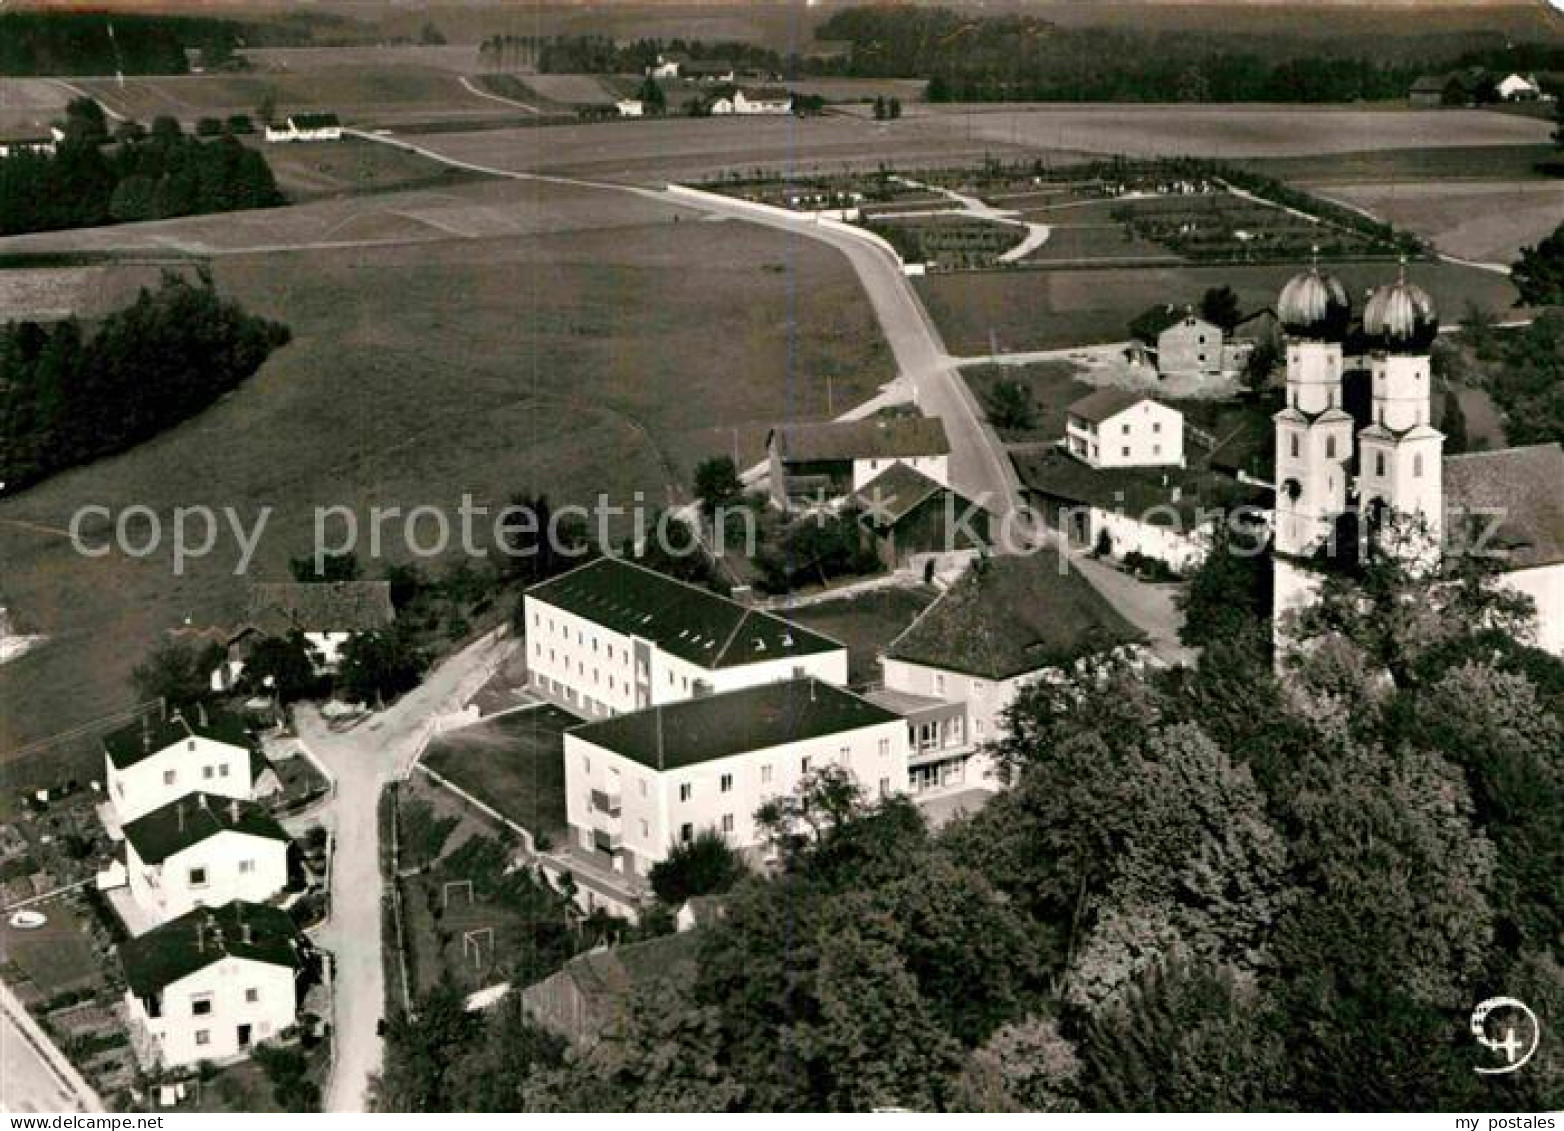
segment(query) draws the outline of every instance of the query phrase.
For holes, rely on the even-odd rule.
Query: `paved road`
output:
[[[382,1043],[376,1028],[384,1012],[385,992],[382,961],[380,848],[377,815],[379,795],[386,784],[405,775],[419,752],[432,718],[465,703],[510,651],[510,645],[489,634],[440,665],[423,684],[387,710],[374,715],[350,731],[333,732],[313,707],[299,707],[296,716],[300,739],[337,780],[335,798],[320,819],[335,832],[331,918],[318,934],[319,944],[332,952],[335,962],[334,1009],[335,1061],[326,1096],[326,1109],[335,1113],[367,1110],[369,1078],[381,1069]]]
[[[99,1097],[40,1029],[8,987],[0,982],[0,1111],[8,1113],[46,1113],[101,1112],[105,1109]]]

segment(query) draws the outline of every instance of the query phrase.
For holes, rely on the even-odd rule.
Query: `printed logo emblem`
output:
[[[1494,997],[1479,1003],[1472,1013],[1470,1024],[1472,1034],[1483,1047],[1504,1055],[1505,1063],[1496,1067],[1476,1066],[1475,1071],[1480,1074],[1504,1074],[1516,1071],[1526,1064],[1540,1043],[1541,1027],[1536,1016],[1529,1007],[1519,1000],[1508,997]]]

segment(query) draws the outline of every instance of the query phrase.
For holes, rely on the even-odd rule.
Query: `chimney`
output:
[[[195,796],[197,806],[203,811],[209,809],[209,797],[207,794],[198,792]]]
[[[253,945],[253,934],[251,924],[247,921],[241,921],[240,925],[241,939],[242,943],[247,946]]]

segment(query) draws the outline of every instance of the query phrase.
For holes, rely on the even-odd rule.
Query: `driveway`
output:
[[[512,643],[492,632],[439,665],[420,686],[389,708],[346,730],[333,730],[313,706],[301,706],[294,712],[300,739],[336,778],[336,794],[319,819],[335,833],[330,919],[316,934],[319,944],[332,952],[335,962],[334,1013],[335,1062],[325,1097],[326,1111],[354,1112],[367,1110],[369,1078],[380,1070],[382,1045],[377,1029],[384,1012],[385,995],[382,960],[380,845],[377,813],[379,796],[386,784],[404,777],[421,751],[436,716],[463,706],[511,651]]]

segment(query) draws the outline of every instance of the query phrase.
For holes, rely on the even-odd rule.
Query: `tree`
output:
[[[873,104],[873,117],[875,121],[882,121],[886,119],[887,115],[887,106],[883,95],[876,95]]]
[[[721,506],[742,499],[744,487],[733,459],[727,455],[702,460],[696,467],[694,475],[694,490],[708,518]]]
[[[139,701],[163,700],[169,709],[187,710],[197,705],[208,703],[214,698],[210,675],[225,659],[224,649],[218,644],[211,642],[199,644],[184,640],[169,638],[155,645],[145,659],[132,670],[131,680]]]
[[[446,37],[432,21],[426,21],[422,27],[420,33],[419,42],[424,45],[445,45],[447,41]]]
[[[902,106],[899,97],[892,96],[887,103],[887,117],[891,120],[895,120],[901,118]]]
[[[83,95],[69,100],[66,106],[66,119],[64,129],[66,144],[100,145],[109,140],[107,120],[103,107],[93,98]]]
[[[998,1028],[982,1045],[972,1052],[957,1084],[954,1110],[981,1112],[1014,1112],[1067,1113],[1081,1110],[1077,1095],[1082,1068],[1081,1060],[1071,1042],[1061,1034],[1057,1021],[1050,1017],[1033,1015]]]
[[[121,144],[135,143],[144,140],[147,135],[145,127],[139,122],[133,119],[126,118],[116,123],[114,129],[114,140]]]
[[[641,84],[637,96],[643,104],[646,112],[651,115],[658,116],[666,113],[667,103],[666,95],[660,83],[652,75],[647,75]]]
[[[355,554],[346,552],[338,554],[323,554],[318,557],[308,556],[291,558],[289,564],[290,573],[296,582],[303,584],[348,582],[360,580],[363,572]]]
[[[211,138],[222,135],[225,129],[223,119],[210,116],[203,116],[197,120],[195,127],[196,137]]]
[[[255,133],[254,123],[249,114],[237,113],[226,117],[226,131],[235,135],[245,135]]]
[[[1442,418],[1440,422],[1440,430],[1445,434],[1444,453],[1449,455],[1459,454],[1468,451],[1469,441],[1466,418],[1457,393],[1452,389],[1447,389],[1444,394]]]
[[[1027,387],[1018,380],[1003,380],[995,383],[988,391],[984,399],[984,410],[996,428],[1019,431],[1027,431],[1036,427],[1037,417],[1036,406]]]
[[[416,646],[407,632],[398,626],[389,629],[355,633],[349,637],[340,650],[336,680],[338,691],[354,701],[382,704],[415,687],[427,665],[427,656]]]
[[[1269,387],[1272,376],[1280,360],[1280,352],[1275,343],[1267,338],[1257,342],[1245,360],[1244,385],[1254,393],[1262,393]]]
[[[747,872],[742,858],[731,848],[722,834],[713,829],[701,829],[690,841],[676,844],[670,848],[664,859],[653,866],[649,878],[654,892],[662,902],[677,907],[692,897],[724,893]]]
[[[292,1112],[310,1112],[319,1110],[321,1095],[319,1086],[309,1078],[309,1062],[299,1049],[260,1043],[254,1048],[253,1059],[262,1070],[272,1088],[272,1098],[281,1110]]]
[[[1530,305],[1564,305],[1564,222],[1535,246],[1522,247],[1520,259],[1512,266],[1511,278],[1520,296],[1518,302]]]
[[[1202,297],[1199,310],[1201,317],[1222,329],[1226,333],[1230,333],[1239,322],[1241,315],[1238,294],[1229,286],[1224,286],[1209,288]]]
[[[384,1061],[380,1077],[371,1082],[371,1107],[380,1112],[434,1112],[451,1110],[452,1068],[481,1032],[482,1016],[465,1010],[465,994],[450,980],[443,980],[417,1003],[411,1015],[394,1010],[386,1020]]]
[[[263,92],[255,108],[255,118],[262,126],[275,122],[277,111],[277,94],[275,88],[268,86]]]
[[[266,636],[255,642],[245,660],[243,678],[245,685],[256,692],[275,697],[279,705],[286,705],[317,693],[322,683],[317,668],[319,657],[301,632],[295,631],[285,636]]]

